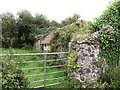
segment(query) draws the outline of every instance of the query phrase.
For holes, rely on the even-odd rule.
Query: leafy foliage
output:
[[[32,38],[29,37],[31,37],[31,33],[34,29],[33,30],[34,23],[34,19],[30,12],[29,12],[25,10],[26,11],[22,11],[18,13],[19,16],[17,21],[18,35],[18,42],[20,43],[17,43],[23,45],[23,43],[28,44],[32,44],[33,42]],[[21,47],[23,46],[18,46]]]
[[[67,88],[81,88],[81,87],[80,83],[75,81],[70,78],[66,78],[64,82],[64,84],[65,84]]]
[[[3,62],[2,65],[2,88],[4,89],[17,88],[18,89],[27,88],[29,84],[28,80],[24,77],[24,73],[20,70],[18,69],[14,66],[7,62]]]
[[[36,14],[35,17],[35,22],[34,22],[37,28],[42,28],[49,27],[49,20],[48,22],[47,17],[41,14]]]
[[[70,33],[65,33],[64,31],[58,32],[60,31],[56,32],[55,32],[54,36],[51,42],[50,42],[52,47],[51,48],[52,51],[67,51],[69,47],[68,48],[68,44],[70,40]]]
[[[1,18],[2,28],[2,39],[3,47],[9,47],[20,48],[24,47],[27,48],[31,48],[36,40],[40,39],[42,37],[51,31],[56,29],[57,28],[61,26],[58,22],[51,20],[52,21],[47,20],[47,17],[41,14],[35,14],[34,18],[31,13],[29,11],[25,10],[18,12],[17,17],[17,18],[14,17],[12,13],[5,13],[0,15],[1,16],[0,20]]]
[[[118,0],[115,1],[115,2],[108,6],[108,9],[103,12],[103,13],[99,18],[95,19],[95,22],[93,24],[93,31],[97,31],[101,29],[103,27],[107,25],[109,25],[113,27],[114,28],[116,29],[114,30],[119,30],[120,24],[120,1]]]
[[[52,51],[68,51],[69,49],[69,43],[72,39],[74,42],[78,41],[83,40],[89,37],[90,37],[91,33],[89,28],[92,27],[88,24],[89,23],[84,21],[84,20],[79,20],[71,24],[61,28],[55,31],[54,30],[54,35],[50,43],[51,45]]]
[[[70,56],[68,62],[68,67],[69,69],[73,69],[79,67],[80,67],[80,66],[76,64],[77,57],[77,53],[73,52],[75,53],[70,53]]]
[[[119,88],[120,84],[120,75],[119,77],[120,70],[120,66],[115,66],[117,67],[112,67],[108,68],[108,70],[102,75],[101,75],[100,79],[101,77],[102,82],[106,82],[109,84],[105,87],[110,88]]]
[[[65,26],[69,24],[71,24],[77,21],[80,17],[78,14],[75,14],[71,17],[69,17],[62,21],[62,25]]]
[[[112,26],[115,32],[116,32],[113,36],[113,34],[102,33],[100,37],[100,41],[102,45],[101,48],[102,49],[101,56],[103,58],[107,61],[108,66],[109,66],[106,72],[102,75],[101,74],[101,78],[100,78],[102,82],[103,83],[107,82],[109,84],[104,87],[111,88],[118,88],[120,84],[119,75],[120,71],[119,70],[120,66],[119,68],[120,48],[120,2],[119,0],[115,0],[115,2],[110,5],[107,10],[104,11],[102,15],[98,18],[96,20],[92,25],[93,25],[91,31],[95,32],[96,31],[101,30],[101,28],[107,25],[108,25]]]
[[[116,35],[111,35],[105,34],[107,33],[101,35],[100,38],[100,40],[102,43],[103,44],[101,48],[102,48],[102,51],[101,56],[105,58],[107,61],[109,65],[113,65],[118,64],[120,53],[119,55],[120,49],[120,1],[118,0],[117,0],[109,6],[107,10],[104,11],[102,15],[98,18],[96,20],[93,25],[93,29],[91,30],[97,31],[99,30],[106,25],[109,25],[113,27],[114,31],[116,31]]]
[[[16,40],[15,36],[16,38],[18,31],[17,33],[16,24],[16,20],[14,18],[13,14],[8,12],[6,13],[5,13],[1,15],[1,18],[2,22],[1,20],[2,28],[2,42],[3,46],[8,47],[10,45],[11,46],[15,44],[11,42],[15,41],[13,42],[15,42]]]

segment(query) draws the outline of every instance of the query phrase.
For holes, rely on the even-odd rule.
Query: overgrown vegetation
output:
[[[56,51],[68,50],[68,45],[70,41],[70,40],[79,41],[83,40],[91,36],[91,34],[102,29],[104,27],[108,25],[112,27],[113,27],[114,33],[115,34],[101,33],[100,37],[101,49],[101,59],[105,59],[108,65],[108,70],[106,67],[106,71],[102,76],[101,74],[100,83],[99,81],[97,86],[90,87],[93,88],[93,87],[100,88],[98,87],[104,88],[108,87],[113,88],[117,87],[116,88],[120,86],[119,79],[117,78],[120,78],[118,74],[120,71],[118,70],[119,66],[120,54],[120,2],[119,0],[115,0],[108,8],[108,9],[103,12],[103,13],[99,18],[95,19],[95,22],[87,22],[86,25],[81,28],[79,28],[79,26],[81,22],[79,20],[79,25],[78,23],[74,23],[63,28],[57,31],[54,36],[53,41],[51,43],[53,47]],[[102,84],[107,83],[105,86]],[[74,60],[74,57],[73,58]],[[112,74],[113,73],[115,74]]]
[[[28,88],[29,82],[27,79],[27,78],[24,77],[24,73],[20,70],[15,67],[16,66],[14,66],[10,64],[12,63],[8,62],[3,61],[2,64],[2,70],[1,68],[2,72],[2,78],[1,76],[2,80],[1,78],[2,82],[1,81],[2,85],[3,90],[4,89],[17,88],[17,89]]]
[[[72,39],[73,40],[76,42],[76,41],[80,41],[85,39],[91,35],[91,33],[89,29],[90,27],[89,23],[88,25],[89,22],[85,22],[84,20],[77,20],[77,21],[71,24],[69,24],[66,26],[58,30],[56,30],[53,38],[50,43],[51,45],[52,51],[68,51],[69,49],[69,43]]]
[[[63,25],[61,26],[67,26],[65,25],[71,24],[77,21],[80,17],[80,15],[76,14],[75,14],[71,17],[69,17],[64,20],[63,20],[61,24]]]
[[[100,17],[96,18],[94,23],[93,24],[93,29],[91,30],[95,31],[93,32],[98,31],[103,27],[107,25],[108,25],[112,26],[115,30],[119,31],[120,23],[120,1],[118,0],[113,0],[115,1],[108,6],[108,7],[103,13]]]
[[[119,77],[120,70],[120,66],[110,66],[107,70],[102,76],[101,74],[101,78],[102,82],[106,82],[108,84],[104,87],[107,88],[119,88],[120,86],[120,75]]]
[[[77,58],[77,53],[73,52],[75,53],[70,53],[69,56],[68,65],[68,69],[73,69],[81,66],[79,65],[76,64],[76,63],[78,56]]]
[[[10,49],[4,48],[0,49],[2,50],[1,54],[6,53],[4,54],[22,53],[31,53],[36,51],[33,51],[30,49],[31,47],[36,40],[42,37],[46,34],[52,30],[57,29],[55,28],[60,27],[60,24],[55,21],[51,21],[47,20],[45,16],[43,15],[36,14],[34,18],[31,14],[31,13],[25,10],[18,13],[18,17],[16,20],[15,17],[10,13],[5,13],[1,15],[2,31],[2,45],[3,47],[7,47]],[[19,62],[33,60],[43,60],[43,57],[34,57],[32,56],[28,57],[22,56],[24,57],[16,56],[9,56],[11,57],[6,57],[5,61],[6,60],[12,62]],[[28,64],[24,63],[26,64],[15,64],[16,68],[28,68],[43,66],[43,63],[32,63]],[[24,76],[29,74],[30,75],[44,73],[43,71],[45,70],[41,69],[39,70],[34,70],[20,71],[20,75],[22,78],[23,76],[21,75],[25,75]],[[34,81],[41,80],[45,77],[43,76],[38,76],[37,78],[35,77],[28,77],[28,79],[30,82]],[[47,75],[46,78],[56,78],[64,75],[64,73],[60,73],[60,74]],[[54,69],[47,69],[47,73],[61,71],[65,69],[63,68],[58,68]],[[57,61],[55,62],[48,62],[47,65],[58,65],[61,63],[62,66],[63,62],[59,61],[57,63]],[[37,83],[29,84],[28,88],[29,87],[31,87],[43,85],[43,82],[39,82],[41,83]],[[64,48],[65,47],[66,47],[64,40],[67,41],[66,44],[68,44],[69,41],[68,40],[69,38],[68,36],[66,40],[64,37],[63,37],[60,42],[63,40],[62,44]],[[55,87],[59,88],[64,87],[62,88],[68,87],[69,89],[70,85],[66,83]],[[60,80],[52,80],[47,82],[47,84],[54,83],[61,81],[65,81],[62,79]],[[4,79],[4,81],[7,81],[7,84],[4,85],[6,85],[5,88],[11,88],[10,85],[13,82],[9,83],[8,81],[10,80]],[[11,71],[9,74],[9,79],[14,81],[14,75]],[[49,56],[46,58],[51,59],[57,59],[56,56]],[[14,85],[12,86],[17,88],[17,86],[20,88],[24,88],[24,86],[19,87],[19,85],[15,82],[17,84],[12,84]],[[73,21],[72,19],[76,20],[76,16],[75,18],[73,17],[70,22],[72,23]],[[69,24],[69,20],[68,21],[67,19],[66,24]],[[22,48],[20,49],[12,49],[14,48]],[[32,51],[30,51],[26,50],[24,49],[29,49]],[[16,71],[16,73],[17,74],[19,78],[19,76]],[[4,76],[7,75],[6,72]],[[26,82],[22,84],[27,84]],[[63,31],[62,34],[65,34]],[[19,71],[18,69],[15,70],[18,71]],[[64,24],[65,23],[61,24],[64,25]],[[9,71],[13,69],[11,68],[11,69]],[[68,45],[67,48],[68,50]],[[55,86],[50,86],[53,87]],[[10,66],[12,67],[12,65]]]
[[[107,63],[108,66],[105,73],[101,75],[100,80],[93,86],[89,86],[88,84],[88,87],[93,88],[119,88],[120,84],[120,75],[119,77],[120,69],[119,65],[120,59],[120,2],[119,0],[115,0],[108,8],[108,9],[104,11],[102,15],[99,18],[95,19],[95,22],[84,22],[83,20],[79,20],[78,21],[79,17],[77,14],[72,17],[70,17],[65,20],[60,24],[55,21],[49,21],[45,16],[40,14],[36,14],[34,18],[31,14],[31,13],[25,10],[18,13],[18,17],[16,20],[15,17],[10,13],[5,13],[1,15],[1,20],[3,21],[0,21],[2,23],[3,31],[2,41],[3,47],[17,47],[21,48],[21,47],[25,48],[29,48],[33,45],[35,41],[42,37],[50,31],[57,28],[57,27],[66,26],[64,27],[56,30],[54,34],[54,36],[51,42],[50,43],[52,47],[51,48],[52,51],[68,51],[69,49],[69,42],[74,39],[74,43],[85,39],[91,36],[91,34],[102,29],[104,26],[109,25],[113,27],[115,34],[102,33],[100,36],[101,50],[101,59],[105,59]],[[4,75],[3,80],[3,85],[5,88],[9,88],[13,87],[18,88],[23,88],[28,86],[28,81],[23,76],[23,74],[28,74],[29,72],[29,75],[43,73],[43,69],[37,70],[26,71],[22,72],[22,71],[15,68],[7,63],[3,63],[4,68],[2,69],[6,68],[6,72],[3,72]],[[8,60],[15,61],[42,60],[43,60],[43,57],[39,57],[35,56],[37,57],[13,57],[7,58]],[[70,79],[66,79],[63,81],[67,84],[60,86],[56,86],[57,88],[60,87],[67,88],[65,87],[72,88],[81,87],[80,85]],[[71,69],[78,67],[75,62],[77,58],[77,57],[76,53],[71,53],[70,56],[69,62],[69,66],[67,66]],[[21,64],[20,63],[19,68],[28,68],[32,66],[32,67],[43,66],[43,63],[32,63],[30,64]],[[43,76],[39,77],[39,75],[37,78],[31,77],[27,79],[31,81],[38,80],[40,80],[44,78]],[[54,74],[50,76],[47,76],[47,78],[56,78],[56,77],[64,75],[64,73],[60,73],[62,74]],[[55,71],[63,70],[63,68],[59,68],[55,69],[48,69],[47,72],[50,73],[50,72]],[[58,65],[59,63],[63,64],[65,62],[55,62],[53,63],[46,63],[49,65]],[[32,84],[31,87],[35,86],[36,85],[43,85],[43,83],[38,83],[36,84]],[[13,50],[9,52],[3,52],[5,53],[17,53]],[[57,80],[53,81],[53,80],[49,82],[48,83],[59,81]],[[52,59],[56,59],[56,56],[53,56]],[[29,53],[27,52],[26,52],[22,50],[22,53]],[[48,57],[48,59],[50,58],[52,57]],[[104,85],[102,84],[107,83]],[[14,68],[9,68],[12,67]]]
[[[104,87],[115,88],[119,88],[120,84],[120,80],[117,78],[120,78],[118,74],[120,73],[119,67],[120,55],[120,2],[119,0],[115,0],[115,2],[110,5],[107,10],[104,11],[102,15],[98,18],[96,20],[93,24],[92,31],[96,31],[101,30],[101,28],[107,25],[109,25],[113,27],[115,34],[108,35],[107,33],[101,34],[100,39],[100,40],[102,44],[101,48],[102,50],[101,54],[101,58],[104,58],[107,62],[108,66],[108,70],[107,68],[106,71],[102,76],[101,74],[101,79],[104,84],[106,81],[107,85]]]

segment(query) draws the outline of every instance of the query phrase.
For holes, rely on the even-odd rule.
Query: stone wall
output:
[[[40,50],[40,40],[38,40],[38,41],[34,43],[33,49],[35,49],[35,50],[40,52],[41,51],[43,50]]]
[[[73,69],[71,75],[72,78],[77,81],[81,83],[84,88],[86,84],[86,83],[93,84],[99,79],[100,75],[101,74],[105,72],[105,69],[106,63],[104,59],[102,60],[100,56],[101,51],[100,47],[101,45],[99,41],[99,37],[101,32],[105,33],[104,32],[114,33],[110,31],[113,29],[111,28],[113,27],[107,26],[104,28],[102,29],[108,29],[105,31],[101,31],[93,33],[90,37],[85,39],[86,40],[78,41],[74,43],[74,41],[72,41],[69,43],[70,48],[73,48],[69,51],[72,52],[77,52],[78,56],[77,62],[76,60],[77,65],[80,65],[80,68]]]
[[[74,70],[72,74],[74,74],[73,76],[75,77],[72,77],[83,84],[85,84],[86,81],[92,83],[96,81],[99,77],[101,72],[100,61],[100,47],[101,46],[92,44],[85,42],[81,43],[79,43],[75,44],[76,52],[77,50],[78,56],[77,65],[80,65],[80,68],[76,68],[76,70]]]

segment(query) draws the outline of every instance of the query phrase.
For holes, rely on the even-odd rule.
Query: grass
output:
[[[8,56],[5,58],[3,59],[6,60],[7,62],[11,61],[9,62],[16,62],[31,61],[37,61],[44,60],[44,59],[43,55],[39,55],[41,56]],[[35,51],[30,50],[18,49],[14,49],[2,48],[0,51],[1,51],[0,54],[8,54],[12,53],[12,54],[14,53],[18,54],[27,53],[25,54],[29,53],[33,53],[34,52],[35,54]],[[44,63],[42,62],[34,62],[30,63],[21,63],[13,64],[17,66],[17,68],[23,69],[26,68],[31,68],[40,67],[44,67]],[[24,74],[25,75],[29,75],[40,74],[44,73],[44,69],[36,69],[32,70],[23,70]],[[65,73],[63,72],[59,73],[50,74],[46,75],[46,79],[49,79],[61,77],[65,76]],[[42,80],[44,80],[44,75],[37,75],[39,76],[35,76],[27,77],[29,81],[30,82]],[[47,74],[48,73],[62,71],[66,69],[62,67],[60,68],[50,68],[46,69]],[[45,83],[47,84],[51,84],[61,82],[65,80],[63,79],[58,79],[54,80],[50,80]],[[64,63],[55,61],[53,62],[49,62],[45,64],[48,66],[52,65],[53,66],[57,66],[59,62],[60,65],[64,65],[62,64]],[[44,82],[38,82],[34,83],[31,83],[29,87],[41,86],[44,85]],[[67,88],[69,87],[65,87],[69,85],[62,84],[60,85],[50,86],[51,89],[52,88]],[[47,56],[47,60],[49,60],[54,59],[50,56]],[[45,87],[48,88],[49,88],[49,87]],[[54,55],[53,56],[54,58]]]
[[[34,51],[30,50],[20,49],[15,48],[17,49],[9,48],[0,48],[0,54],[10,54],[11,53],[20,54],[25,53],[23,54],[28,53],[32,53]]]

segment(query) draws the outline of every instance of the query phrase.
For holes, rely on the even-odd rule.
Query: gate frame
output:
[[[56,72],[46,73],[46,69],[48,68],[61,67],[66,66],[68,65],[64,65],[52,66],[48,66],[47,68],[46,63],[46,62],[53,61],[68,60],[68,58],[61,59],[47,60],[45,59],[47,59],[47,55],[52,55],[65,54],[69,54],[69,52],[56,52],[52,53],[38,53],[24,54],[0,54],[0,57],[4,57],[5,60],[7,56],[34,56],[43,55],[44,56],[44,60],[38,61],[32,61],[18,62],[11,62],[14,63],[25,63],[40,62],[44,62],[44,67],[39,67],[31,68],[19,69],[22,70],[28,70],[37,69],[44,68],[44,73],[41,74],[27,75],[23,77],[29,77],[33,76],[44,75],[44,80],[34,81],[30,83],[43,82],[44,82],[44,85],[40,86],[33,87],[33,88],[37,88],[50,86],[62,84],[64,82],[62,82],[51,84],[46,85],[46,81],[51,80],[60,79],[65,78],[68,76],[58,77],[59,78],[46,79],[46,75],[48,74],[59,73],[63,72],[67,72],[67,70],[61,71]]]

